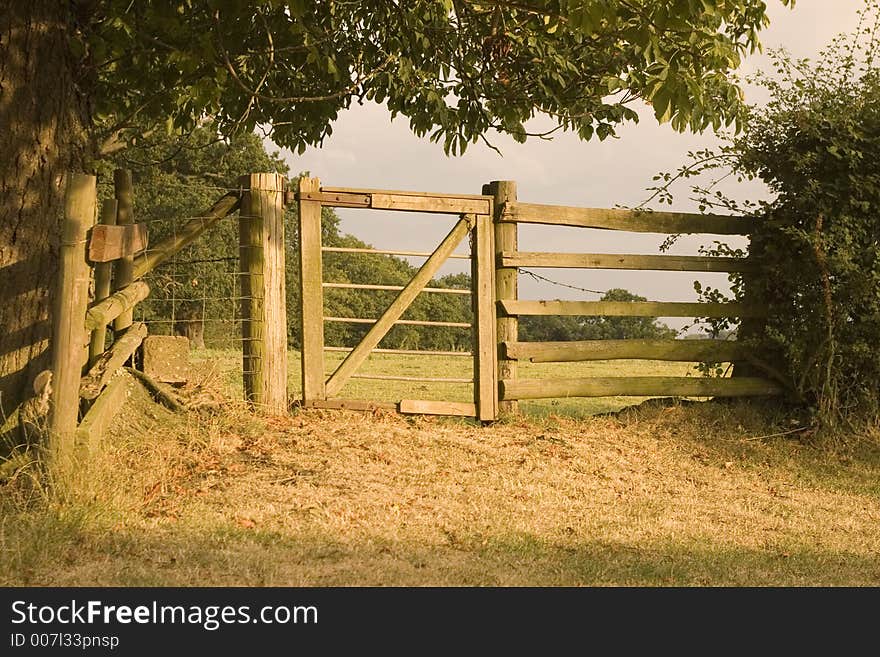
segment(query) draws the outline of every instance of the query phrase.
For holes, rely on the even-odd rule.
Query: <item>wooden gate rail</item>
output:
[[[428,320],[410,320],[398,319],[390,323],[397,325],[427,326],[457,328],[472,328],[473,324],[464,322],[452,322]],[[324,322],[374,324],[379,321],[378,319],[362,318],[352,318],[327,316],[323,318]]]
[[[322,252],[361,254],[389,255],[415,257],[430,257],[432,253],[428,252],[366,248],[342,247],[321,247]],[[447,257],[451,259],[459,259],[470,260],[471,256],[467,254],[452,253]]]
[[[474,378],[436,377],[425,377],[417,376],[395,375],[371,374],[354,374],[349,378],[354,379],[379,380],[413,382],[442,383],[469,384],[474,383]]]
[[[357,284],[351,283],[332,283],[324,282],[321,286],[325,288],[340,289],[371,290],[382,291],[400,291],[404,287],[400,285]],[[420,291],[424,293],[435,293],[459,295],[470,295],[471,291],[466,289],[448,288],[425,287]]]
[[[465,357],[473,357],[473,352],[467,351],[448,351],[426,350],[393,349],[377,348],[370,353],[377,354],[412,355],[423,356]],[[349,347],[341,347],[325,346],[323,351],[336,352],[349,352],[353,349]]]

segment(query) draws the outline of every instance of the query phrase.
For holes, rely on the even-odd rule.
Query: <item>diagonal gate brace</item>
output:
[[[463,215],[432,254],[424,263],[410,282],[404,287],[362,340],[350,353],[326,382],[326,393],[328,397],[337,394],[373,350],[432,279],[442,265],[463,240],[475,223],[475,217],[471,215]]]

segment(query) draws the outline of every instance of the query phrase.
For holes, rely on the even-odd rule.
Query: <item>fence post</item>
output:
[[[99,302],[109,297],[111,290],[111,284],[113,261],[95,263],[95,278],[94,301]],[[104,352],[107,328],[105,325],[92,331],[89,349],[89,367],[93,366]],[[103,202],[100,218],[100,223],[107,225],[116,225],[118,202],[113,199],[108,199]]]
[[[495,293],[496,301],[507,300],[516,300],[518,296],[518,271],[516,267],[500,267],[501,252],[518,250],[517,223],[503,223],[499,221],[504,203],[517,201],[516,181],[494,181],[483,187],[483,193],[494,197],[493,202],[495,273]],[[517,361],[501,357],[500,343],[507,341],[518,341],[518,320],[516,316],[506,317],[499,313],[496,322],[498,347],[496,352],[498,380],[515,380],[517,375]],[[518,413],[518,403],[514,401],[499,401],[498,410],[502,413]]]
[[[60,245],[60,264],[52,316],[52,372],[49,420],[49,460],[60,475],[71,467],[74,450],[74,438],[78,420],[80,383],[83,363],[83,346],[86,341],[85,316],[88,304],[90,269],[86,259],[87,243],[87,231],[94,225],[96,206],[96,176],[84,174],[70,174],[67,181]]]
[[[131,170],[115,169],[114,174],[114,186],[117,203],[117,216],[116,221],[117,225],[127,225],[133,223],[133,187]],[[126,287],[133,282],[133,255],[127,255],[117,261],[115,275],[114,292]],[[114,320],[114,334],[119,335],[132,325],[133,319],[133,310],[128,310]]]
[[[472,246],[472,296],[474,323],[474,370],[475,374],[474,393],[477,415],[481,421],[493,421],[497,419],[499,392],[497,370],[497,357],[498,349],[496,336],[494,272],[495,274],[492,217],[488,215],[475,215]]]
[[[309,192],[320,192],[320,180],[316,178],[303,178],[299,180],[299,197],[300,299],[302,374],[302,393],[304,406],[311,401],[326,399],[324,364],[323,298],[322,282],[323,280],[321,242],[321,201],[304,199]]]
[[[273,173],[243,175],[240,180],[243,190],[240,218],[240,261],[242,309],[243,361],[243,378],[245,398],[263,411],[273,414],[287,413],[287,322],[285,280],[286,275],[283,196],[285,189],[285,180],[282,175]]]

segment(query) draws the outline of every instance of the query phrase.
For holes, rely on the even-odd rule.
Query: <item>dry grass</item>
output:
[[[30,489],[20,478],[0,488],[4,500],[0,531],[0,585],[865,585],[880,585],[880,460],[874,439],[833,451],[798,442],[798,434],[763,438],[791,427],[786,417],[748,403],[668,405],[654,402],[618,415],[577,419],[552,415],[503,422],[489,428],[451,419],[322,411],[301,412],[286,418],[259,418],[232,401],[219,413],[174,417],[139,394],[128,404],[102,455],[65,498],[12,499]]]

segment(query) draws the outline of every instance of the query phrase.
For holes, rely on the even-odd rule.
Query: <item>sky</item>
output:
[[[522,145],[502,136],[490,136],[490,141],[501,150],[502,156],[482,144],[471,145],[463,157],[446,157],[441,146],[411,134],[405,116],[392,121],[386,107],[366,103],[343,112],[333,126],[333,133],[320,147],[310,148],[300,155],[280,150],[294,173],[307,171],[327,186],[372,188],[479,194],[483,183],[493,180],[516,180],[519,201],[590,207],[636,206],[647,198],[654,174],[674,170],[687,161],[686,152],[718,144],[718,138],[710,132],[699,135],[676,133],[667,125],[658,125],[648,108],[640,109],[641,122],[620,126],[617,139],[585,142],[570,134],[558,135],[551,141],[533,139]],[[771,25],[760,34],[766,52],[748,57],[739,71],[744,75],[769,68],[766,50],[785,47],[793,56],[813,58],[836,34],[854,30],[862,0],[797,0],[794,9],[785,8],[779,0],[767,0]],[[693,280],[726,290],[726,275],[683,272],[638,272],[595,270],[542,269],[533,271],[566,285],[598,291],[622,287],[656,301],[696,301]],[[455,218],[433,215],[340,209],[341,229],[379,248],[432,251],[450,228]],[[664,236],[560,227],[519,225],[519,242],[521,250],[608,253],[657,253]],[[544,282],[521,273],[519,295],[522,299],[598,299],[594,294]],[[672,253],[695,254],[700,245],[709,245],[715,237],[695,236],[681,239]],[[767,195],[761,186],[744,184],[728,190],[738,197],[755,199]],[[696,211],[684,188],[680,188],[672,210]],[[761,90],[746,88],[746,102],[762,103]],[[463,261],[451,261],[440,273],[463,271]],[[670,319],[665,322],[680,329],[687,321]]]

